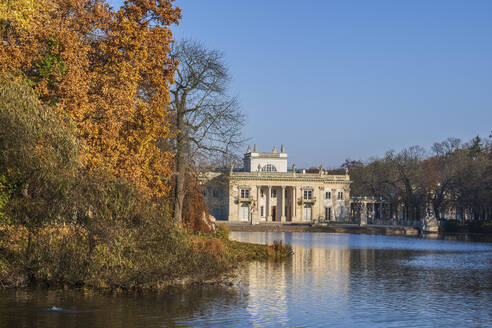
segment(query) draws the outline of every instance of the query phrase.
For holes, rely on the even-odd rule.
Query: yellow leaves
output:
[[[99,45],[99,53],[108,60],[108,64],[100,67],[97,72],[105,86],[103,93],[111,95],[112,100],[108,107],[112,108],[115,122],[113,126],[113,131],[103,130],[104,138],[121,138],[110,155],[116,158],[118,172],[130,178],[142,190],[151,197],[164,195],[168,191],[168,187],[161,181],[170,175],[170,155],[163,153],[156,147],[156,141],[160,138],[169,138],[169,130],[166,126],[167,104],[169,83],[172,78],[171,72],[164,73],[160,63],[168,62],[168,49],[169,39],[161,39],[159,43],[155,43],[151,38],[153,28],[139,24],[140,18],[135,10],[129,15],[129,8],[123,8],[115,15],[116,19],[112,22],[110,37]],[[167,95],[163,99],[162,94]]]
[[[11,22],[15,23],[24,28],[28,27],[32,20],[36,11],[35,0],[3,0],[0,3],[0,21]]]

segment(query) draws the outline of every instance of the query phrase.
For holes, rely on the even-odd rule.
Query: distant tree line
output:
[[[404,149],[399,152],[388,151],[384,157],[369,160],[366,164],[360,161],[346,160],[342,167],[348,169],[353,182],[351,186],[351,196],[376,196],[383,197],[389,201],[393,212],[402,210],[404,219],[411,220],[419,220],[423,218],[427,209],[433,209],[436,218],[440,219],[446,211],[452,210],[471,220],[488,220],[492,215],[492,147],[491,136],[484,138],[478,136],[463,144],[459,138],[449,138],[445,141],[434,143],[429,152],[419,146],[414,146]]]

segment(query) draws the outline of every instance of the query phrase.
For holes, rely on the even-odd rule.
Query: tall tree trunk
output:
[[[185,158],[184,154],[186,147],[186,134],[184,130],[184,115],[182,111],[178,109],[176,117],[177,119],[177,128],[179,131],[176,141],[176,178],[175,199],[174,214],[174,218],[179,225],[182,221],[182,216],[184,196],[184,184],[186,167],[185,166]]]

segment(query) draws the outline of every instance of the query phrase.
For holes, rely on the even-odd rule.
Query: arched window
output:
[[[272,164],[269,164],[265,165],[262,169],[263,172],[275,172],[277,171],[275,167],[276,166],[270,165]]]

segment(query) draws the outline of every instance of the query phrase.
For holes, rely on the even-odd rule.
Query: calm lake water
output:
[[[239,283],[229,288],[214,286],[192,288],[163,295],[138,296],[87,294],[71,291],[0,291],[0,327],[236,327],[252,326],[257,327],[275,326],[284,327],[492,327],[492,244],[403,237],[316,233],[251,233],[232,233],[231,237],[237,240],[262,243],[280,239],[293,245],[295,255],[289,260],[279,263],[249,263],[239,270]]]

